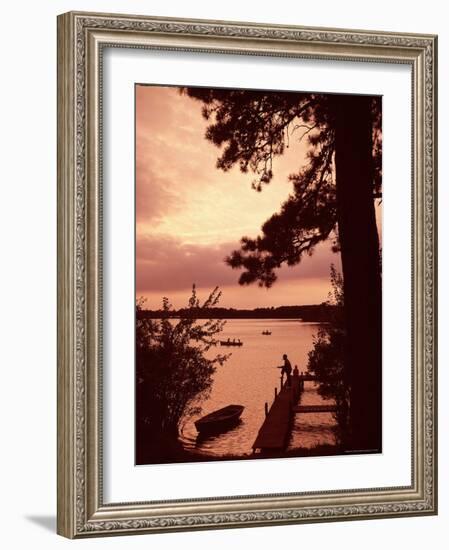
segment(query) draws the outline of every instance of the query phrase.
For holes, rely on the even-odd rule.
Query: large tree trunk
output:
[[[381,280],[379,254],[379,242],[376,224],[373,195],[372,122],[370,98],[360,96],[335,96],[336,116],[336,150],[335,154],[338,225],[344,283],[344,298],[347,334],[347,343],[345,368],[350,389],[349,449],[354,451],[381,450],[382,438],[382,369]]]

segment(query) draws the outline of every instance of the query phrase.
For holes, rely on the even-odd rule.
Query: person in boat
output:
[[[286,383],[288,387],[291,387],[291,379],[292,367],[287,355],[288,354],[283,354],[284,365],[277,367],[281,369],[281,375],[282,381],[283,383],[283,379],[284,373],[286,376]]]
[[[293,376],[299,376],[299,370],[297,365],[296,364],[293,370]]]
[[[229,345],[231,343],[230,338],[231,337],[228,337],[227,342]]]

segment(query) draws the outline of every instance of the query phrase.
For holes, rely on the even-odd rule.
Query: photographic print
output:
[[[382,154],[382,97],[308,92],[168,86],[135,84],[136,267],[135,366],[136,405],[135,410],[136,464],[144,464],[377,453],[382,452],[382,285],[381,276]]]

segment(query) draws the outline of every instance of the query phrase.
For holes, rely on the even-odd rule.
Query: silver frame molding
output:
[[[70,12],[58,17],[58,510],[57,529],[59,534],[70,538],[212,528],[221,528],[436,514],[437,506],[436,299],[436,180],[437,36],[429,35],[331,29],[229,22]],[[321,59],[408,64],[412,69],[413,178],[412,277],[413,296],[412,321],[412,447],[411,452],[412,484],[404,487],[264,495],[152,502],[130,503],[104,504],[102,487],[102,304],[101,219],[102,195],[101,121],[102,51],[104,47],[150,48]]]

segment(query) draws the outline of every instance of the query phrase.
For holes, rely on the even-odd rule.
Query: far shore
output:
[[[281,319],[297,320],[304,322],[316,322],[318,323],[329,322],[332,317],[335,313],[336,306],[325,304],[314,305],[292,306],[269,307],[250,309],[222,308],[221,307],[207,308],[183,309],[167,311],[159,310],[139,310],[138,314],[140,318],[154,319],[167,318],[180,318],[193,317],[197,319]]]

